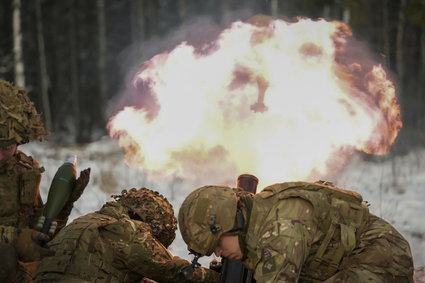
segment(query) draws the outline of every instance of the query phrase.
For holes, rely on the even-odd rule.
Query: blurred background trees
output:
[[[175,30],[189,28],[192,20],[206,16],[214,25],[223,27],[234,20],[243,19],[258,13],[274,15],[289,20],[297,16],[344,21],[352,27],[354,36],[367,44],[375,54],[382,54],[382,62],[391,72],[391,76],[396,83],[402,110],[403,127],[396,149],[401,152],[408,147],[419,146],[425,143],[425,0],[301,0],[297,1],[279,0],[96,0],[89,1],[81,0],[56,1],[52,0],[2,0],[0,4],[0,77],[25,87],[38,110],[42,112],[45,123],[56,141],[69,144],[90,142],[106,134],[105,126],[111,113],[111,99],[122,91],[135,68],[144,61],[172,46],[150,43],[166,38]]]

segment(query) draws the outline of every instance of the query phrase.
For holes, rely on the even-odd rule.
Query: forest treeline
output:
[[[47,127],[59,142],[70,143],[82,143],[89,142],[105,134],[105,125],[108,119],[111,99],[121,91],[127,82],[129,74],[135,63],[139,63],[167,47],[158,45],[156,50],[148,43],[168,37],[174,30],[188,28],[193,19],[207,16],[216,26],[226,26],[230,21],[260,13],[277,16],[286,19],[301,16],[344,21],[352,27],[354,36],[366,43],[375,54],[382,54],[383,62],[395,78],[402,110],[403,128],[398,143],[400,149],[425,144],[425,86],[425,0],[419,0],[201,0],[68,0],[64,1],[50,0],[2,0],[0,4],[0,77],[25,87],[37,108],[42,114]],[[127,58],[140,58],[140,62],[132,62]]]

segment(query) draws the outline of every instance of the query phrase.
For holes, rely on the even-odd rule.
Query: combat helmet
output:
[[[208,256],[212,254],[221,236],[225,233],[231,232],[235,227],[235,219],[237,211],[238,193],[242,190],[238,188],[232,188],[225,186],[205,186],[195,190],[188,195],[182,204],[178,216],[179,226],[183,239],[187,245],[189,250],[195,253]]]
[[[32,140],[37,140],[42,141],[44,137],[48,134],[44,127],[40,116],[24,90],[4,80],[0,80],[0,146],[4,147],[13,144],[25,144]]]
[[[123,190],[121,195],[113,195],[113,196],[117,203],[127,208],[130,218],[142,221],[150,225],[153,235],[167,248],[173,241],[175,237],[175,232],[177,228],[177,222],[172,205],[168,201],[164,196],[155,191],[144,188],[136,189],[135,188],[128,190]]]

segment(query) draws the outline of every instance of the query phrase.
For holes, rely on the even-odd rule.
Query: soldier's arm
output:
[[[151,234],[147,232],[140,235],[130,244],[128,251],[127,267],[132,271],[142,275],[158,282],[219,282],[219,274],[212,270],[200,267],[196,268],[194,272],[193,277],[190,281],[182,277],[181,273],[182,269],[190,265],[190,262],[187,261],[178,257],[173,257],[163,245]]]
[[[0,225],[0,243],[4,244],[8,244],[12,246],[15,250],[18,257],[20,261],[26,262],[33,261],[37,261],[50,254],[52,252],[48,249],[40,246],[39,242],[46,242],[50,240],[48,236],[38,231],[28,228],[16,228],[12,226],[8,226]]]
[[[313,215],[313,207],[309,202],[300,198],[291,198],[280,201],[268,216],[259,236],[258,250],[260,260],[256,267],[254,275],[255,279],[259,282],[297,282],[302,266],[308,255],[316,229],[316,225]]]

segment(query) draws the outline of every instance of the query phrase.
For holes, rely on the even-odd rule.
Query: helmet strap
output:
[[[232,230],[242,230],[245,226],[245,222],[242,211],[239,209],[238,208],[236,213],[235,220],[235,224]]]
[[[193,251],[192,250],[192,254],[194,254],[194,257],[191,263],[191,266],[194,268],[201,265],[198,261],[201,256],[202,258],[202,254],[197,253]]]
[[[182,277],[189,280],[193,278],[194,269],[202,264],[198,263],[199,258],[203,256],[203,255],[196,252],[192,250],[189,250],[189,254],[193,254],[194,256],[191,265],[187,266],[186,267],[182,269],[181,274]]]

